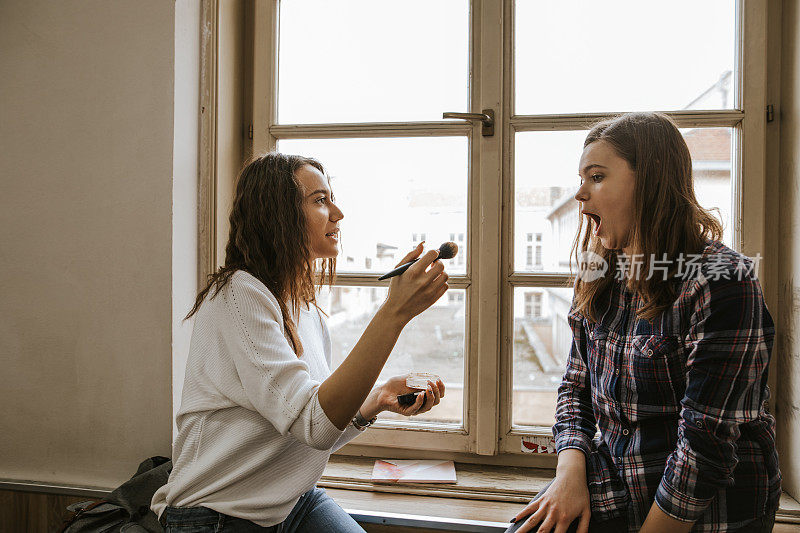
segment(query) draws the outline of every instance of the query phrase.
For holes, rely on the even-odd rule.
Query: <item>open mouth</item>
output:
[[[333,231],[325,234],[326,236],[327,237],[339,240],[338,239],[339,230],[337,229]]]
[[[585,211],[583,211],[584,216],[585,215],[595,223],[594,233],[598,235],[601,225],[601,217],[597,214]]]

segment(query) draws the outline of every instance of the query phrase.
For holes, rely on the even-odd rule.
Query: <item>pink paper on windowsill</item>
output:
[[[373,471],[371,481],[382,483],[455,483],[457,478],[453,461],[430,460],[422,460],[392,459],[390,460],[376,460]]]

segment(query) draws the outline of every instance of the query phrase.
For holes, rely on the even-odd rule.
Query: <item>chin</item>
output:
[[[334,249],[334,250],[323,251],[323,252],[316,254],[316,258],[319,259],[336,259],[339,253],[338,249]]]
[[[620,246],[618,242],[608,237],[601,237],[600,241],[604,248],[608,250],[622,250],[623,246]]]

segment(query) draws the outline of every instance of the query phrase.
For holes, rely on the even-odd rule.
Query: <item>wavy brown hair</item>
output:
[[[197,312],[205,298],[211,293],[211,299],[226,285],[237,270],[248,272],[264,284],[278,300],[283,320],[285,334],[299,358],[304,349],[289,311],[289,305],[296,314],[301,305],[316,304],[315,270],[319,272],[318,284],[331,283],[335,274],[335,259],[322,259],[317,266],[311,254],[303,206],[305,193],[295,174],[302,166],[309,165],[325,174],[322,164],[311,158],[272,152],[254,158],[243,168],[237,180],[236,190],[229,219],[230,229],[224,265],[209,276],[205,288],[199,293],[187,319]]]
[[[633,225],[627,245],[634,254],[644,254],[640,272],[649,272],[651,258],[661,261],[666,256],[670,266],[666,280],[653,276],[632,275],[628,277],[628,287],[640,295],[644,304],[636,311],[637,317],[652,320],[671,306],[677,296],[678,285],[674,279],[678,255],[702,252],[707,239],[718,240],[722,237],[722,224],[712,213],[699,205],[694,192],[691,157],[686,142],[674,122],[668,116],[658,113],[629,113],[596,124],[586,136],[584,147],[601,140],[610,144],[619,156],[626,160],[635,173]],[[596,323],[601,317],[601,303],[605,304],[617,269],[619,251],[604,248],[594,231],[594,220],[588,219],[585,228],[581,217],[573,248],[573,256],[577,263],[582,252],[591,251],[603,257],[609,266],[608,273],[595,281],[586,281],[576,278],[574,308],[583,316]]]

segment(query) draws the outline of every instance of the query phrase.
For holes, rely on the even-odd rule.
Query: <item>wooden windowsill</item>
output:
[[[370,481],[374,458],[333,455],[318,485],[325,488],[332,497],[371,532],[410,531],[421,533],[448,531],[491,533],[505,531],[510,519],[552,478],[554,472],[550,469],[456,463],[457,482],[452,484],[377,484]],[[19,480],[0,479],[0,491],[33,492],[101,498],[109,495],[112,489],[96,487],[80,487]],[[788,533],[796,530],[800,520],[800,503],[783,493],[776,521],[775,533]]]
[[[509,520],[524,506],[519,503],[490,501],[448,497],[442,497],[342,489],[325,488],[328,494],[370,533],[374,531],[427,533],[432,532],[450,531],[482,533],[502,533],[509,525]],[[376,526],[382,526],[387,529],[376,529]]]
[[[371,476],[375,459],[370,458],[332,455],[318,485],[327,488],[346,489],[379,492],[461,498],[520,503],[529,502],[554,475],[554,470],[538,468],[480,465],[476,464],[456,463],[457,482],[452,484],[408,483],[372,483]]]
[[[333,455],[318,485],[325,488],[339,504],[361,520],[369,522],[420,527],[414,523],[425,523],[430,531],[458,530],[463,531],[503,531],[513,515],[553,478],[554,471],[550,469],[456,463],[457,482],[452,484],[423,484],[372,483],[371,476],[375,458]],[[800,524],[800,504],[784,492],[776,519],[780,524]],[[450,522],[462,528],[472,525],[468,530],[449,527]],[[387,518],[381,522],[377,521],[383,516]]]

